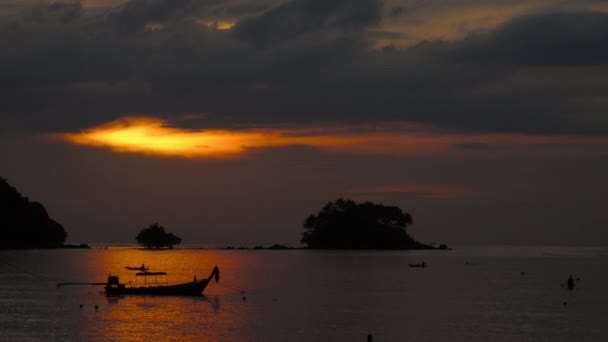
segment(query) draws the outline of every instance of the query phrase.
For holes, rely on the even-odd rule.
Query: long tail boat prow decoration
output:
[[[105,285],[105,292],[107,296],[134,295],[179,296],[202,296],[203,292],[213,278],[217,283],[220,278],[220,273],[219,269],[216,265],[207,279],[197,280],[195,276],[192,282],[170,285],[158,285],[157,276],[166,276],[166,272],[138,272],[135,277],[144,277],[144,285],[128,285],[120,282],[118,276],[109,275],[106,283],[66,283],[58,284],[58,287],[68,285]],[[147,277],[154,277],[153,285],[148,285]]]

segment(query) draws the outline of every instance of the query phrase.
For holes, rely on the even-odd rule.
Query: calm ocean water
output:
[[[372,334],[375,341],[608,341],[608,248],[526,247],[489,247],[461,247],[452,251],[360,252],[217,250],[199,250],[147,251],[135,248],[111,248],[107,249],[7,251],[0,252],[0,341],[366,341],[367,335]],[[134,280],[133,273],[123,267],[143,264],[150,265],[152,271],[167,271],[169,283],[186,282],[207,276],[215,264],[222,270],[220,283],[210,283],[203,298],[155,297],[129,297],[109,299],[103,295],[101,286],[56,287],[57,281],[86,281],[105,282],[109,273],[119,275],[122,281]],[[580,279],[571,295],[563,286],[569,274]],[[430,265],[425,269],[409,268],[408,264],[423,261]]]

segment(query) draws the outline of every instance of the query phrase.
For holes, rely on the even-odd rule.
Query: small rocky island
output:
[[[413,239],[406,231],[406,227],[414,222],[411,215],[403,212],[400,208],[392,206],[386,206],[369,202],[358,204],[353,201],[339,198],[335,201],[327,203],[318,214],[311,215],[305,220],[304,225],[305,230],[302,234],[301,242],[311,249],[434,249],[437,248],[423,244]],[[438,249],[444,249],[448,247],[442,246]]]
[[[182,239],[172,233],[167,233],[164,226],[157,224],[159,223],[155,223],[143,229],[137,234],[136,239],[137,243],[144,247],[148,249],[153,249],[151,248],[159,249],[163,247],[168,247],[169,249],[173,249],[175,245],[181,244]]]
[[[46,210],[42,204],[38,202],[31,202],[28,198],[23,196],[4,179],[0,177],[0,228],[2,235],[2,239],[0,239],[0,249],[56,248],[64,247],[64,243],[67,235],[62,225],[50,218]]]

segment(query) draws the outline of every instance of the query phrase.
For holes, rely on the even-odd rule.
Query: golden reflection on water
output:
[[[180,250],[160,251],[125,248],[102,251],[95,251],[96,257],[90,259],[90,266],[86,272],[90,276],[88,280],[98,281],[110,274],[119,276],[121,283],[135,282],[135,271],[126,270],[125,266],[139,266],[144,263],[153,272],[167,272],[168,285],[192,281],[195,274],[198,279],[207,278],[215,265],[219,265],[222,278],[219,284],[212,281],[206,288],[202,297],[142,296],[98,297],[100,310],[94,311],[92,304],[84,308],[82,313],[89,318],[81,320],[81,331],[85,339],[104,341],[182,341],[186,340],[209,341],[219,341],[226,340],[221,336],[226,324],[242,325],[248,314],[246,306],[223,313],[220,302],[220,296],[229,296],[237,302],[236,294],[221,285],[222,280],[234,281],[234,276],[230,275],[231,270],[241,268],[242,259],[220,251]],[[138,284],[144,283],[139,279]]]
[[[104,341],[136,341],[183,340],[190,339],[214,341],[222,340],[218,334],[221,330],[217,328],[222,324],[219,313],[210,302],[216,299],[200,298],[159,297],[132,297],[119,298],[116,304],[107,306],[99,313],[106,324],[94,337]]]

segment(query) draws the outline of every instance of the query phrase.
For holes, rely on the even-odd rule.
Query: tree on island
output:
[[[42,204],[38,202],[30,202],[28,198],[23,196],[3,178],[0,178],[0,228],[2,236],[0,240],[0,249],[51,248],[58,248],[63,247],[67,235],[62,225],[50,218],[46,210]]]
[[[181,243],[181,239],[172,233],[166,233],[165,228],[157,223],[155,223],[146,228],[142,229],[138,234],[136,238],[137,243],[147,248],[158,248],[167,247],[173,249],[174,245],[177,245]]]
[[[301,242],[314,249],[432,249],[432,247],[415,241],[406,231],[406,226],[413,223],[411,215],[403,212],[400,208],[392,206],[386,206],[369,202],[358,204],[353,201],[340,198],[335,201],[327,203],[318,214],[309,216],[304,223],[305,230],[302,234]]]

